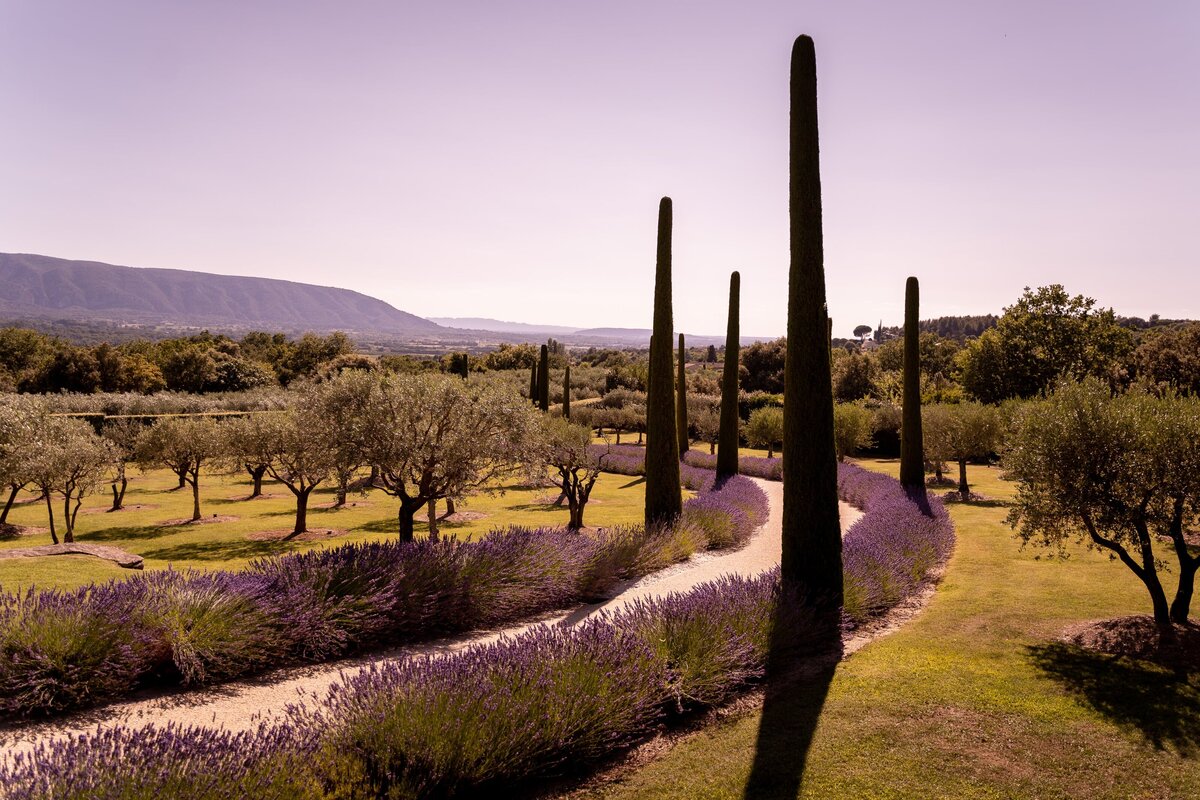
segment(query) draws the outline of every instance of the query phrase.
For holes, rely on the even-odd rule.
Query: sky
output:
[[[359,290],[421,316],[473,316],[582,327],[650,327],[658,198],[673,197],[675,328],[700,335],[724,332],[729,271],[742,274],[742,332],[776,336],[786,329],[788,60],[793,37],[805,32],[816,40],[828,300],[837,336],[860,324],[900,324],[906,276],[922,279],[922,317],[999,312],[1027,287],[1060,283],[1126,315],[1200,318],[1200,4],[1191,0],[1144,2],[864,2],[459,1],[409,2],[0,0],[0,251],[294,280]]]

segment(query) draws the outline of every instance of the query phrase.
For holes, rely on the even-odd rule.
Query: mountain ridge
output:
[[[191,325],[231,325],[241,327],[267,327],[321,331],[337,330],[436,334],[444,330],[440,325],[353,290],[268,278],[236,276],[177,269],[122,266],[95,261],[72,260],[34,254],[0,253],[0,280],[6,288],[0,299],[0,313],[31,315],[40,318],[52,316]]]

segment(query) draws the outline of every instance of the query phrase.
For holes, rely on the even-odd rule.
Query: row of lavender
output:
[[[753,579],[725,578],[685,594],[643,603],[574,628],[540,627],[509,641],[472,648],[454,656],[387,663],[347,679],[313,707],[293,709],[289,720],[243,735],[200,729],[116,729],[41,747],[0,770],[0,779],[12,798],[151,798],[181,794],[197,798],[443,797],[474,796],[513,788],[538,777],[576,771],[644,737],[665,719],[721,702],[763,673],[775,626],[804,631],[804,618],[780,598],[778,570]],[[944,510],[936,504],[925,510],[910,502],[895,480],[848,465],[840,471],[842,496],[864,508],[865,516],[845,537],[846,590],[864,616],[904,597],[950,552],[954,533]]]
[[[505,623],[602,596],[619,580],[651,573],[703,549],[729,547],[742,542],[768,518],[768,498],[751,480],[741,478],[689,500],[678,523],[664,529],[621,528],[586,535],[553,528],[500,530],[477,542],[358,543],[257,561],[244,571],[187,572],[163,571],[68,591],[44,590],[0,594],[0,713],[14,715],[46,714],[111,701],[144,685],[205,685],[291,663],[316,663],[385,644],[394,645]]]
[[[858,624],[895,604],[912,593],[933,566],[944,561],[953,545],[953,527],[940,500],[930,499],[924,508],[912,502],[896,480],[849,463],[840,463],[838,467],[838,486],[841,499],[863,510],[865,515],[849,529],[843,540],[844,586],[844,613],[850,624]],[[711,483],[716,456],[690,450],[684,456],[681,475],[687,488],[702,488]],[[605,457],[605,470],[639,476],[644,470],[644,448],[634,445],[609,446],[610,455]],[[782,459],[741,456],[738,463],[741,475],[773,480],[782,480]],[[592,445],[600,452],[606,449],[604,445]]]

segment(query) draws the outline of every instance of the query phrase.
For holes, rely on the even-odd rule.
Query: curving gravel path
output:
[[[380,661],[422,655],[436,655],[454,652],[476,643],[488,642],[518,633],[536,624],[573,625],[605,609],[615,609],[633,600],[685,591],[725,574],[756,575],[778,565],[781,553],[782,511],[782,483],[754,479],[768,495],[771,507],[767,522],[756,531],[744,547],[727,553],[700,553],[685,562],[621,586],[610,600],[548,615],[518,625],[387,650],[318,665],[282,669],[252,678],[198,690],[155,694],[48,721],[0,728],[0,758],[31,749],[39,741],[117,725],[165,724],[204,725],[243,731],[283,712],[287,706],[306,698],[320,698],[341,676]],[[862,515],[862,511],[841,502],[842,533]]]

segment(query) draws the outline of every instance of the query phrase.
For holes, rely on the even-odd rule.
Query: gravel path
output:
[[[200,690],[159,693],[48,721],[0,728],[0,758],[29,749],[38,741],[121,724],[135,726],[153,722],[159,724],[205,725],[236,730],[252,729],[261,720],[280,714],[287,706],[304,698],[321,697],[340,677],[375,662],[418,655],[451,653],[471,645],[517,634],[537,623],[573,625],[604,609],[615,609],[633,600],[685,591],[725,574],[756,575],[778,565],[781,552],[782,508],[782,483],[754,479],[770,499],[770,517],[742,549],[726,553],[701,553],[682,563],[619,587],[614,597],[606,602],[583,606],[567,612],[558,612],[501,630],[478,631],[462,636],[387,650],[324,664],[276,670],[267,674]],[[841,503],[842,532],[862,515],[855,507]]]

